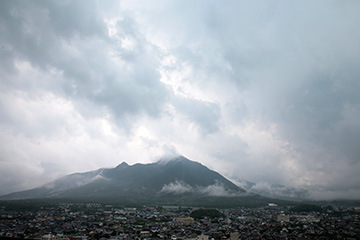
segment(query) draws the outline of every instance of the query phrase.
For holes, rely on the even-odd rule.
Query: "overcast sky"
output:
[[[281,1],[166,1],[133,1],[28,1],[2,0],[0,7],[0,194],[36,187],[66,174],[115,166],[125,160],[128,164],[153,162],[164,156],[182,155],[199,162],[224,175],[264,183],[277,183],[309,190],[312,198],[319,199],[350,198],[360,200],[360,0]]]

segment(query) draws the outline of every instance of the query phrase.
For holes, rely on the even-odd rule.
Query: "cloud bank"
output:
[[[223,174],[258,182],[277,183],[308,189],[317,189],[316,198],[345,198],[360,199],[360,147],[360,96],[360,34],[358,30],[360,3],[356,1],[312,1],[290,2],[276,1],[195,1],[150,2],[142,1],[47,1],[25,2],[14,0],[3,0],[0,4],[0,194],[35,187],[70,173],[114,166],[121,162],[151,162],[176,153],[200,162]]]
[[[236,193],[232,191],[225,189],[225,187],[219,182],[215,182],[214,184],[206,186],[199,186],[193,187],[190,185],[182,181],[176,181],[171,183],[164,185],[160,191],[160,193],[168,193],[178,195],[189,193],[197,193],[209,196],[225,197],[238,196],[243,195],[243,193]]]

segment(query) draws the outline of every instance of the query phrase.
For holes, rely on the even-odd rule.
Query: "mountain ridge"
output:
[[[252,182],[247,180],[234,177],[230,177],[233,183],[249,192],[261,195],[262,196],[279,199],[294,201],[303,201],[310,200],[308,191],[306,189],[298,188],[291,187],[276,183],[260,182]]]

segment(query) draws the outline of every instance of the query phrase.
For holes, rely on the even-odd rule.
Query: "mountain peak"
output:
[[[124,161],[116,167],[117,169],[120,168],[125,168],[130,166]]]
[[[162,158],[157,162],[155,162],[161,164],[165,165],[169,163],[190,163],[190,162],[194,163],[196,162],[192,161],[181,155],[177,155],[179,156],[171,157],[166,157]]]

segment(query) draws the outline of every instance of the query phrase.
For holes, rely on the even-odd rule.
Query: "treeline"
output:
[[[218,211],[219,210],[213,209],[199,209],[191,212],[190,217],[193,217],[195,219],[201,219],[206,217],[211,218],[222,218],[226,216]]]
[[[297,212],[322,212],[323,210],[324,209],[320,206],[311,204],[300,204],[302,205],[298,205],[291,208],[290,211]]]

